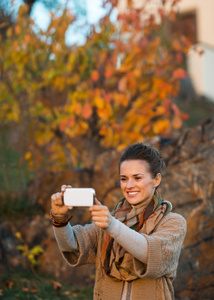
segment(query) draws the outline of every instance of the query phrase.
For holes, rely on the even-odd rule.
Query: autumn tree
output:
[[[109,148],[122,148],[131,143],[137,142],[156,135],[170,135],[172,131],[180,128],[185,115],[180,112],[173,100],[177,95],[179,87],[179,79],[185,77],[185,72],[182,68],[183,56],[188,50],[189,45],[185,37],[171,34],[165,34],[165,25],[167,20],[176,21],[175,7],[177,0],[172,3],[170,11],[166,7],[166,0],[159,9],[160,23],[156,22],[154,17],[144,14],[144,8],[140,10],[130,9],[127,14],[118,15],[118,20],[117,24],[110,22],[110,16],[114,6],[113,1],[106,0],[104,5],[111,5],[109,12],[102,18],[97,26],[91,26],[86,42],[83,46],[77,46],[67,47],[65,40],[65,35],[68,27],[76,19],[68,10],[64,10],[62,15],[51,13],[51,22],[46,32],[40,30],[39,34],[34,32],[34,21],[30,18],[26,18],[28,11],[27,6],[21,6],[15,25],[7,30],[7,38],[4,43],[1,37],[0,60],[0,69],[2,80],[0,84],[0,114],[1,122],[13,125],[13,129],[18,137],[21,151],[30,168],[37,172],[50,170],[55,171],[65,168],[72,168],[81,167],[91,169],[98,154]]]

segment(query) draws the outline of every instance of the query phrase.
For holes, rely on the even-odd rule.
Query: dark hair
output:
[[[143,160],[148,162],[150,168],[150,172],[153,178],[155,178],[158,173],[162,174],[162,170],[166,167],[164,161],[159,152],[154,146],[146,145],[142,143],[136,143],[126,148],[121,157],[119,163],[119,170],[122,163],[123,162],[127,160]]]

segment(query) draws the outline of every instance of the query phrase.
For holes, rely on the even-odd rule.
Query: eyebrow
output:
[[[142,173],[139,173],[131,175],[134,176],[143,175],[144,177],[144,174]],[[128,177],[125,175],[121,174],[120,177]]]

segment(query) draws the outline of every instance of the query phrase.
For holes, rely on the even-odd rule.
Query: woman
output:
[[[120,183],[123,197],[117,204],[112,213],[96,199],[95,204],[89,208],[93,223],[85,226],[76,225],[72,228],[69,222],[71,208],[62,204],[62,194],[66,187],[62,185],[62,193],[52,194],[52,208],[51,212],[55,235],[59,247],[66,261],[72,266],[78,266],[86,264],[96,264],[96,275],[94,291],[94,300],[151,300],[174,299],[174,294],[172,282],[175,277],[182,244],[186,233],[186,221],[181,215],[171,212],[171,202],[163,201],[158,193],[157,189],[161,182],[164,165],[163,159],[155,148],[141,143],[137,143],[127,148],[122,155],[119,163]]]

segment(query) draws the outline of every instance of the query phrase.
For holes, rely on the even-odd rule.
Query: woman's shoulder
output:
[[[164,216],[160,223],[165,226],[175,226],[181,228],[186,231],[186,219],[180,214],[175,212],[171,212]]]
[[[170,218],[168,219],[173,219],[183,221],[181,222],[186,222],[186,220],[181,214],[174,212],[171,211],[171,212],[166,215],[166,217]]]

